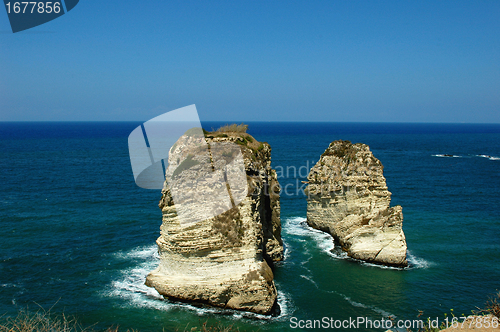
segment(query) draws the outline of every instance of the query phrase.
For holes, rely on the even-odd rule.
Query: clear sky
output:
[[[220,1],[113,1],[82,0],[73,10],[57,19],[24,32],[12,34],[5,9],[0,8],[0,121],[69,120],[130,120],[145,121],[169,110],[196,103],[201,121],[334,121],[389,122],[467,122],[500,123],[500,1]]]

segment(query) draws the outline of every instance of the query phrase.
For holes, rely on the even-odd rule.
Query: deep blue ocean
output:
[[[165,301],[152,289],[144,286],[145,277],[158,263],[155,241],[159,234],[161,215],[158,205],[160,190],[144,190],[135,185],[129,159],[127,137],[140,122],[56,122],[12,123],[0,122],[0,315],[15,315],[19,309],[28,307],[34,311],[40,306],[53,312],[75,315],[84,326],[93,325],[97,330],[119,325],[121,329],[134,328],[143,331],[182,330],[205,321],[232,324],[246,330],[276,331],[291,330],[290,319],[344,319],[359,317],[378,319],[391,315],[399,319],[416,319],[420,309],[426,317],[441,317],[451,309],[458,315],[484,305],[488,297],[500,289],[500,125],[459,124],[328,123],[249,123],[249,132],[257,139],[271,144],[273,167],[277,169],[282,187],[288,186],[281,196],[282,235],[286,249],[285,260],[274,269],[281,313],[276,317],[266,317],[238,312],[203,308]],[[338,138],[368,144],[376,157],[382,161],[393,205],[402,205],[404,217],[403,227],[408,243],[410,267],[406,269],[383,268],[346,259],[334,246],[330,236],[305,226],[306,201],[300,190],[301,182],[331,142]],[[222,124],[206,122],[202,125],[209,130]]]

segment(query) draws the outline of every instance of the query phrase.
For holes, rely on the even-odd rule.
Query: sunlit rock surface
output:
[[[307,221],[310,226],[322,230],[331,234],[335,240],[350,257],[364,261],[392,266],[404,267],[408,265],[406,257],[407,247],[402,227],[403,217],[401,206],[390,207],[391,194],[388,190],[383,173],[383,167],[380,161],[375,158],[367,145],[358,143],[353,145],[348,141],[333,141],[309,173],[307,192],[308,196],[307,215]]]
[[[163,215],[161,234],[157,241],[160,257],[159,267],[147,276],[146,284],[154,288],[166,298],[264,314],[271,314],[276,307],[277,293],[273,278],[272,264],[283,259],[283,250],[281,236],[279,189],[276,173],[271,167],[271,147],[266,143],[260,143],[248,134],[231,132],[221,133],[214,132],[203,135],[183,135],[170,151],[167,178],[159,205]]]

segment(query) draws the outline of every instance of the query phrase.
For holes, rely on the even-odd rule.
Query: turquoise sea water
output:
[[[378,319],[392,315],[399,319],[415,319],[420,309],[426,317],[441,317],[451,309],[460,315],[482,305],[500,286],[500,125],[430,124],[296,123],[250,123],[249,133],[257,139],[271,143],[273,165],[278,171],[280,184],[288,190],[281,195],[283,235],[286,248],[285,260],[274,268],[281,312],[277,317],[266,317],[234,311],[202,308],[165,301],[153,290],[143,285],[147,273],[158,264],[155,241],[159,234],[161,214],[157,206],[160,191],[140,189],[135,185],[129,161],[127,136],[139,123],[0,123],[0,314],[14,315],[19,308],[53,307],[52,311],[76,315],[83,324],[104,328],[112,325],[149,331],[184,329],[187,324],[219,321],[248,329],[278,331],[290,329],[290,319],[321,319],[327,317],[339,320],[360,317]],[[380,267],[349,260],[335,248],[328,235],[305,226],[306,202],[299,189],[308,172],[332,140],[344,139],[368,144],[376,157],[382,161],[393,204],[403,205],[405,232],[409,250],[410,267],[404,270]],[[208,130],[219,123],[203,123]]]

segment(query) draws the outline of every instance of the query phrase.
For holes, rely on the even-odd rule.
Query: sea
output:
[[[278,295],[279,313],[269,316],[197,306],[165,300],[154,290],[144,285],[146,275],[159,264],[155,241],[160,234],[161,214],[159,207],[160,191],[139,188],[135,183],[130,164],[127,138],[141,122],[1,122],[0,130],[0,315],[2,319],[16,315],[21,310],[43,310],[75,317],[81,325],[103,330],[111,326],[142,331],[188,331],[203,324],[232,326],[243,331],[331,330],[384,331],[381,321],[443,320],[451,315],[469,315],[500,289],[500,124],[350,123],[248,122],[248,132],[258,140],[268,142],[272,148],[272,166],[277,170],[281,187],[281,220],[285,259],[273,268]],[[339,139],[368,144],[374,155],[382,162],[393,205],[402,205],[404,217],[403,228],[407,239],[409,267],[402,269],[384,267],[352,260],[336,247],[328,234],[312,229],[306,225],[306,199],[302,190],[308,172],[331,142]],[[203,122],[202,126],[208,130],[226,124],[218,122]],[[373,325],[345,325],[355,320],[371,321]]]

